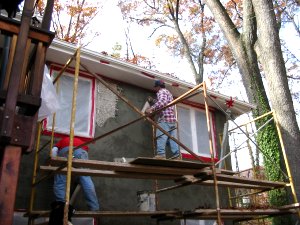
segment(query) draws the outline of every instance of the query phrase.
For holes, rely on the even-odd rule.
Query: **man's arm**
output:
[[[157,95],[157,100],[154,105],[150,107],[152,111],[158,110],[162,108],[168,104],[168,97],[166,92],[164,91],[160,91],[162,92],[158,92]]]
[[[51,150],[51,157],[56,157],[58,152],[58,150],[62,148],[63,139],[62,139],[56,143]]]
[[[51,157],[56,157],[58,152],[58,147],[54,146],[51,151]]]

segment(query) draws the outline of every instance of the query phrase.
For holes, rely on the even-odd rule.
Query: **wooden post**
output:
[[[214,185],[216,200],[217,221],[218,225],[222,225],[220,207],[220,201],[219,196],[218,183],[216,175],[215,161],[214,151],[212,141],[211,126],[210,122],[210,118],[209,109],[207,101],[207,93],[206,84],[207,83],[203,82],[203,86],[205,103],[206,118],[207,122],[207,126],[209,138],[209,142],[211,158],[212,168],[213,175],[214,181]]]
[[[68,154],[67,173],[67,177],[65,198],[64,217],[63,223],[64,225],[68,225],[68,217],[70,196],[71,178],[72,167],[73,149],[74,134],[75,126],[76,106],[77,99],[78,85],[78,81],[80,65],[80,47],[79,47],[76,52],[76,62],[75,69],[74,84],[73,88],[72,109],[71,113],[70,130],[70,142]]]
[[[2,154],[3,154],[1,162],[0,173],[0,217],[1,225],[12,225],[15,202],[19,172],[20,163],[22,151],[21,147],[7,145],[4,149]]]
[[[25,59],[25,53],[27,42],[27,40],[31,18],[33,11],[34,4],[35,0],[26,0],[23,13],[22,12],[22,17],[20,31],[18,36],[17,43],[12,66],[9,83],[8,82],[7,97],[5,103],[5,107],[3,113],[1,132],[1,136],[6,142],[10,141],[13,131],[14,119],[11,115],[15,115],[16,105],[17,102],[18,88],[20,84],[21,76],[20,71],[21,73],[20,66],[21,68]]]

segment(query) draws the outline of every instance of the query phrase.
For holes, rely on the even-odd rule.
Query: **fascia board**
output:
[[[153,83],[153,79],[162,79],[166,82],[167,86],[171,86],[173,83],[178,84],[181,89],[186,91],[196,86],[195,85],[175,78],[169,76],[162,73],[141,67],[135,64],[130,63],[113,57],[82,48],[80,53],[81,57],[81,61],[84,63],[89,63],[89,68],[92,72],[99,73],[97,69],[101,63],[100,61],[104,61],[108,62],[107,66],[111,69],[117,69],[120,71],[126,71],[127,73],[132,75],[131,78],[134,79],[136,78],[143,79],[143,83],[148,83],[147,89],[152,88]],[[64,53],[68,57],[72,56],[77,49],[76,45],[56,39],[54,39],[50,47],[49,46],[50,50],[57,51],[57,54]],[[252,104],[239,100],[234,98],[234,109],[236,116],[238,116],[248,112],[257,107]],[[213,96],[220,100],[217,101],[222,104],[222,110],[227,108],[223,106],[225,102],[230,100],[230,96],[228,96],[209,90],[206,92],[211,96]],[[143,73],[148,74],[154,78],[145,77],[141,74]],[[67,62],[68,58],[65,57],[65,63]],[[215,107],[212,103],[211,106]]]

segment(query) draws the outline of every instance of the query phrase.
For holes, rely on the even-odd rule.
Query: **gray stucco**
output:
[[[140,121],[99,140],[94,144],[89,145],[89,158],[94,160],[109,161],[114,161],[115,158],[153,157],[152,140],[152,129],[150,124],[143,120]],[[128,179],[106,178],[94,177],[93,180],[96,187],[99,200],[100,200],[101,210],[115,211],[134,211],[138,210],[137,203],[137,192],[143,190],[153,190],[155,184],[155,180]],[[171,210],[175,209],[188,210],[192,210],[199,207],[204,207],[215,208],[215,198],[213,187],[195,185],[180,188],[158,194],[159,203],[158,210]],[[24,155],[22,159],[17,196],[16,209],[26,209],[29,203],[31,180],[33,164],[33,154],[28,155]],[[117,110],[115,118],[111,118],[106,121],[102,127],[96,127],[95,136],[96,137],[133,120],[140,116],[127,106],[122,100],[117,101]],[[142,108],[148,95],[155,95],[149,91],[133,86],[122,83],[117,83],[118,87],[122,90],[122,94],[138,108]],[[52,187],[53,179],[49,179],[38,185],[35,209],[41,210],[50,208],[50,204],[53,200]],[[121,217],[119,218],[105,218],[101,219],[101,224],[143,225],[152,224],[156,224],[156,220],[148,218]],[[214,113],[215,121],[215,126],[217,135],[222,134],[225,118],[222,113],[217,111]],[[82,194],[80,194],[75,204],[75,208],[79,210],[87,210]],[[48,150],[41,152],[40,164],[45,165],[48,154]],[[174,184],[174,181],[159,181],[159,187],[166,187]],[[162,222],[161,224],[179,224],[178,220]],[[226,207],[227,198],[222,197],[222,206]],[[220,195],[226,196],[226,189],[220,189]],[[42,143],[50,138],[43,136]],[[220,145],[218,136],[218,150]]]

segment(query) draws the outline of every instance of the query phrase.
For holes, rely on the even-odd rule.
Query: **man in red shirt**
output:
[[[156,93],[157,98],[153,101],[156,103],[146,110],[146,114],[149,114],[164,107],[173,101],[173,97],[171,93],[166,89],[164,81],[160,80],[156,80],[154,86]],[[181,156],[178,144],[171,139],[166,135],[162,133],[158,128],[156,131],[157,156],[156,154],[155,158],[164,159],[166,158],[165,147],[167,142],[169,142],[172,153],[173,154],[172,159],[181,159]],[[158,125],[168,132],[171,136],[176,138],[176,133],[177,131],[176,126],[177,118],[176,120],[175,106],[171,106],[161,111],[158,115]]]
[[[86,201],[88,206],[91,211],[99,211],[99,205],[98,200],[93,182],[90,176],[79,176],[79,182],[83,190]],[[54,190],[55,200],[58,202],[65,202],[66,175],[57,174],[54,178]],[[68,157],[68,153],[70,142],[70,137],[64,137],[53,147],[51,156],[53,157],[57,156],[62,157]],[[74,158],[88,160],[88,146],[83,146],[73,151]],[[74,137],[73,142],[74,147],[84,144],[84,142],[79,138]]]

